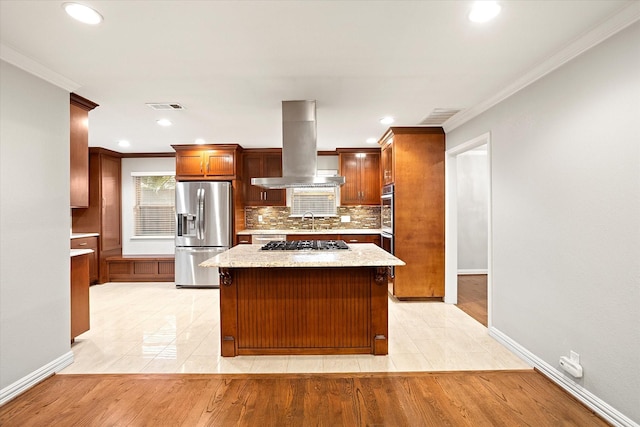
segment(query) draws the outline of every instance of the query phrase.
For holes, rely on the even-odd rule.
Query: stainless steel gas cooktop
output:
[[[301,240],[297,241],[271,241],[260,248],[263,250],[267,250],[269,251],[280,250],[345,250],[349,248],[343,240]]]

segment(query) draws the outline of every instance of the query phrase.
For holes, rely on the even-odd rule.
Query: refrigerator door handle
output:
[[[199,237],[198,238],[203,240],[205,237],[205,189],[201,187],[198,191],[198,216],[199,218],[198,223],[198,227]]]

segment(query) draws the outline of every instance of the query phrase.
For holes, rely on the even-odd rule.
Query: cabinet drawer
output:
[[[345,241],[347,244],[352,243],[373,243],[380,246],[380,236],[375,234],[341,234],[341,239]]]
[[[250,235],[238,235],[237,238],[237,243],[240,244],[251,244],[252,242],[252,236]]]
[[[70,244],[71,249],[97,249],[97,237],[86,237],[82,238],[71,239]]]

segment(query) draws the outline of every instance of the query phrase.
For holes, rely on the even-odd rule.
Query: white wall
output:
[[[457,202],[458,274],[482,274],[487,272],[488,238],[488,166],[486,144],[478,149],[470,150],[457,156],[456,160],[457,184]]]
[[[56,360],[70,354],[70,260],[69,256],[70,220],[69,193],[69,93],[7,63],[0,61],[0,305],[0,387],[4,397],[9,386]]]
[[[171,157],[165,157],[161,158],[123,158],[121,167],[122,179],[122,230],[123,254],[128,255],[151,254],[174,254],[175,250],[175,242],[174,237],[169,238],[139,239],[141,238],[132,239],[133,234],[133,209],[135,202],[135,189],[133,183],[132,172],[170,172],[175,175],[175,158]]]
[[[640,176],[640,25],[636,23],[476,118],[447,134],[447,146],[451,148],[486,132],[491,132],[493,320],[495,329],[554,369],[559,369],[558,358],[572,350],[580,354],[585,377],[570,383],[591,394],[636,422],[640,420]]]

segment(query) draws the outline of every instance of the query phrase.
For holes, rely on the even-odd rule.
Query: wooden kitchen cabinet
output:
[[[393,152],[393,138],[392,134],[387,134],[387,137],[383,139],[382,143],[381,152],[381,172],[382,185],[386,185],[394,183]]]
[[[377,246],[381,246],[381,240],[379,234],[341,234],[339,238],[347,243],[347,244],[352,243],[373,243],[377,245]]]
[[[251,185],[251,178],[270,177],[282,177],[282,156],[281,149],[274,149],[272,150],[245,150],[243,154],[243,176],[244,198],[245,206],[285,206],[286,202],[286,192],[284,189],[270,190]]]
[[[98,283],[104,283],[108,281],[108,268],[106,260],[108,257],[121,255],[122,251],[121,230],[121,154],[102,148],[93,148],[89,149],[89,169],[90,201],[88,209],[72,209],[72,233],[98,233],[100,237],[98,255],[99,262],[98,267]]]
[[[88,120],[89,112],[99,105],[72,92],[70,95],[70,208],[89,207],[89,163],[88,140]]]
[[[90,254],[71,256],[70,265],[70,317],[71,323],[70,328],[71,342],[79,335],[89,330],[90,326],[89,291],[89,260]]]
[[[286,240],[294,241],[309,240],[334,240],[339,239],[339,235],[333,234],[286,234]]]
[[[235,179],[238,174],[236,162],[237,154],[240,149],[238,145],[233,144],[215,145],[174,145],[172,146],[176,152],[176,180],[230,180]]]
[[[393,239],[394,255],[405,262],[406,266],[395,268],[395,276],[390,290],[398,299],[424,298],[444,298],[444,235],[445,171],[444,167],[445,155],[445,135],[443,129],[438,127],[391,127],[381,139],[383,158],[383,181],[394,182],[394,232]],[[385,162],[391,166],[385,175]]]
[[[339,161],[340,175],[345,177],[345,184],[340,188],[341,200],[341,206],[356,205],[380,205],[380,149],[367,150],[351,149],[338,149],[339,157]]]
[[[250,235],[237,235],[237,244],[252,244],[252,236]]]
[[[99,261],[98,236],[89,236],[91,237],[73,238],[71,239],[70,246],[71,249],[91,249],[95,252],[88,254],[89,262],[89,282],[93,284],[98,282],[99,278]]]

